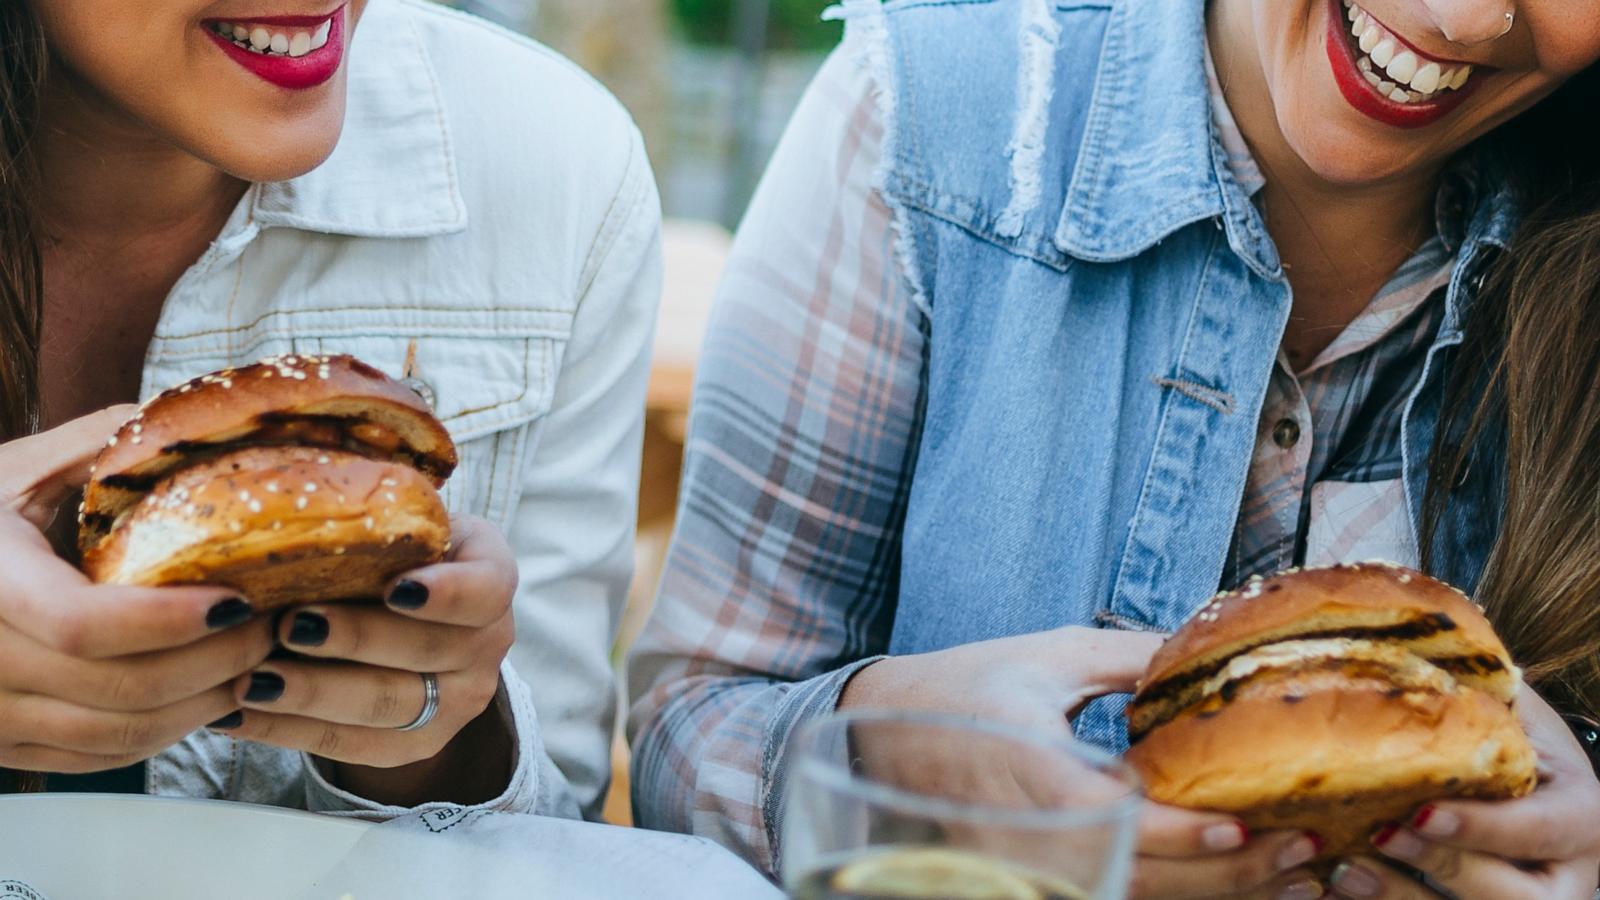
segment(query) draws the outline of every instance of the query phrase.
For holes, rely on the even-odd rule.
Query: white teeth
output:
[[[329,38],[331,27],[331,19],[322,23],[312,36],[311,41],[311,49],[315,50],[325,46]]]
[[[1419,61],[1415,54],[1409,51],[1401,51],[1385,67],[1389,75],[1398,83],[1409,83],[1412,77],[1417,72]]]
[[[1397,87],[1391,91],[1389,96],[1391,100],[1398,102],[1410,102],[1411,96],[1409,93]]]
[[[288,47],[288,54],[292,57],[299,57],[303,56],[309,52],[311,48],[311,34],[307,32],[298,32],[289,40]]]
[[[1346,2],[1347,15],[1351,23],[1350,34],[1359,51],[1357,64],[1364,77],[1377,86],[1380,94],[1391,97],[1397,90],[1405,98],[1399,102],[1431,100],[1437,93],[1447,89],[1458,90],[1466,84],[1474,68],[1465,64],[1454,66],[1431,60],[1410,50],[1366,11],[1352,2]]]
[[[1372,86],[1377,87],[1380,83],[1380,78],[1369,69],[1363,72],[1363,76]]]
[[[1416,71],[1410,79],[1411,84],[1414,89],[1425,94],[1434,92],[1441,84],[1442,70],[1438,63],[1429,62]],[[1390,70],[1392,75],[1393,63]]]
[[[1393,59],[1397,50],[1396,41],[1385,35],[1369,53],[1375,65],[1380,68],[1386,68]]]
[[[1367,27],[1359,37],[1358,45],[1363,53],[1368,53],[1376,46],[1383,35],[1379,26],[1374,23],[1369,23]]]
[[[289,39],[287,35],[280,33],[275,33],[271,35],[269,46],[272,51],[281,54],[287,54],[289,47]]]
[[[249,37],[250,43],[253,48],[258,51],[265,51],[269,48],[271,41],[271,34],[264,28],[258,26],[251,31]]]

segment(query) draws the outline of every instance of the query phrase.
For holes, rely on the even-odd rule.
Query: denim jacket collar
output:
[[[261,227],[282,226],[317,232],[364,237],[420,237],[457,232],[466,227],[466,209],[459,190],[447,113],[422,38],[409,19],[394,12],[387,3],[371,3],[360,23],[349,54],[347,111],[342,135],[332,155],[312,172],[285,182],[260,185],[250,216]]]
[[[1278,257],[1250,201],[1233,181],[1214,134],[1205,67],[1205,4],[1197,3],[1172,4],[1169,0],[1122,0],[1110,12],[1099,70],[1081,147],[1056,234],[1057,247],[1074,256],[1101,262],[1134,257],[1187,224],[1220,216],[1234,250],[1265,278],[1281,275]]]

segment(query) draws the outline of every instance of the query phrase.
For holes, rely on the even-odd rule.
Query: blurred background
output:
[[[647,409],[641,484],[636,576],[613,658],[620,671],[623,656],[647,617],[671,531],[693,373],[710,304],[728,253],[729,242],[764,167],[805,87],[841,36],[841,26],[820,20],[830,0],[443,0],[455,6],[532,37],[568,56],[606,85],[626,105],[641,128],[661,190],[664,214],[665,280]],[[614,741],[612,788],[604,817],[615,824],[631,824],[627,776],[627,749],[620,735]]]

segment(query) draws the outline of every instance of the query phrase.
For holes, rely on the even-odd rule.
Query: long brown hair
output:
[[[42,267],[34,205],[36,174],[31,157],[43,82],[48,58],[43,35],[26,2],[0,1],[0,442],[33,433],[39,422],[39,349],[43,296]],[[0,793],[42,789],[42,779],[34,774],[0,769]]]
[[[39,414],[38,366],[43,293],[42,268],[34,206],[36,174],[31,155],[48,56],[42,32],[26,1],[8,0],[0,4],[0,442],[22,436],[37,429]]]
[[[1453,488],[1464,483],[1477,463],[1473,446],[1489,442],[1505,451],[1503,495],[1489,498],[1501,504],[1502,519],[1476,595],[1534,687],[1562,712],[1600,716],[1600,148],[1579,133],[1600,107],[1600,65],[1592,67],[1498,134],[1491,149],[1501,157],[1527,212],[1509,250],[1488,269],[1480,297],[1467,314],[1465,333],[1443,403],[1441,424],[1433,447],[1424,532],[1424,551],[1432,550],[1450,516]]]

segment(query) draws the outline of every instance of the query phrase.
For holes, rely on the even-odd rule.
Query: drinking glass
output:
[[[1123,762],[1108,754],[1059,736],[948,715],[899,712],[853,711],[824,717],[798,730],[783,761],[789,771],[781,827],[781,867],[787,889],[798,900],[842,900],[902,898],[963,900],[1121,900],[1128,891],[1141,798],[1137,777]]]

